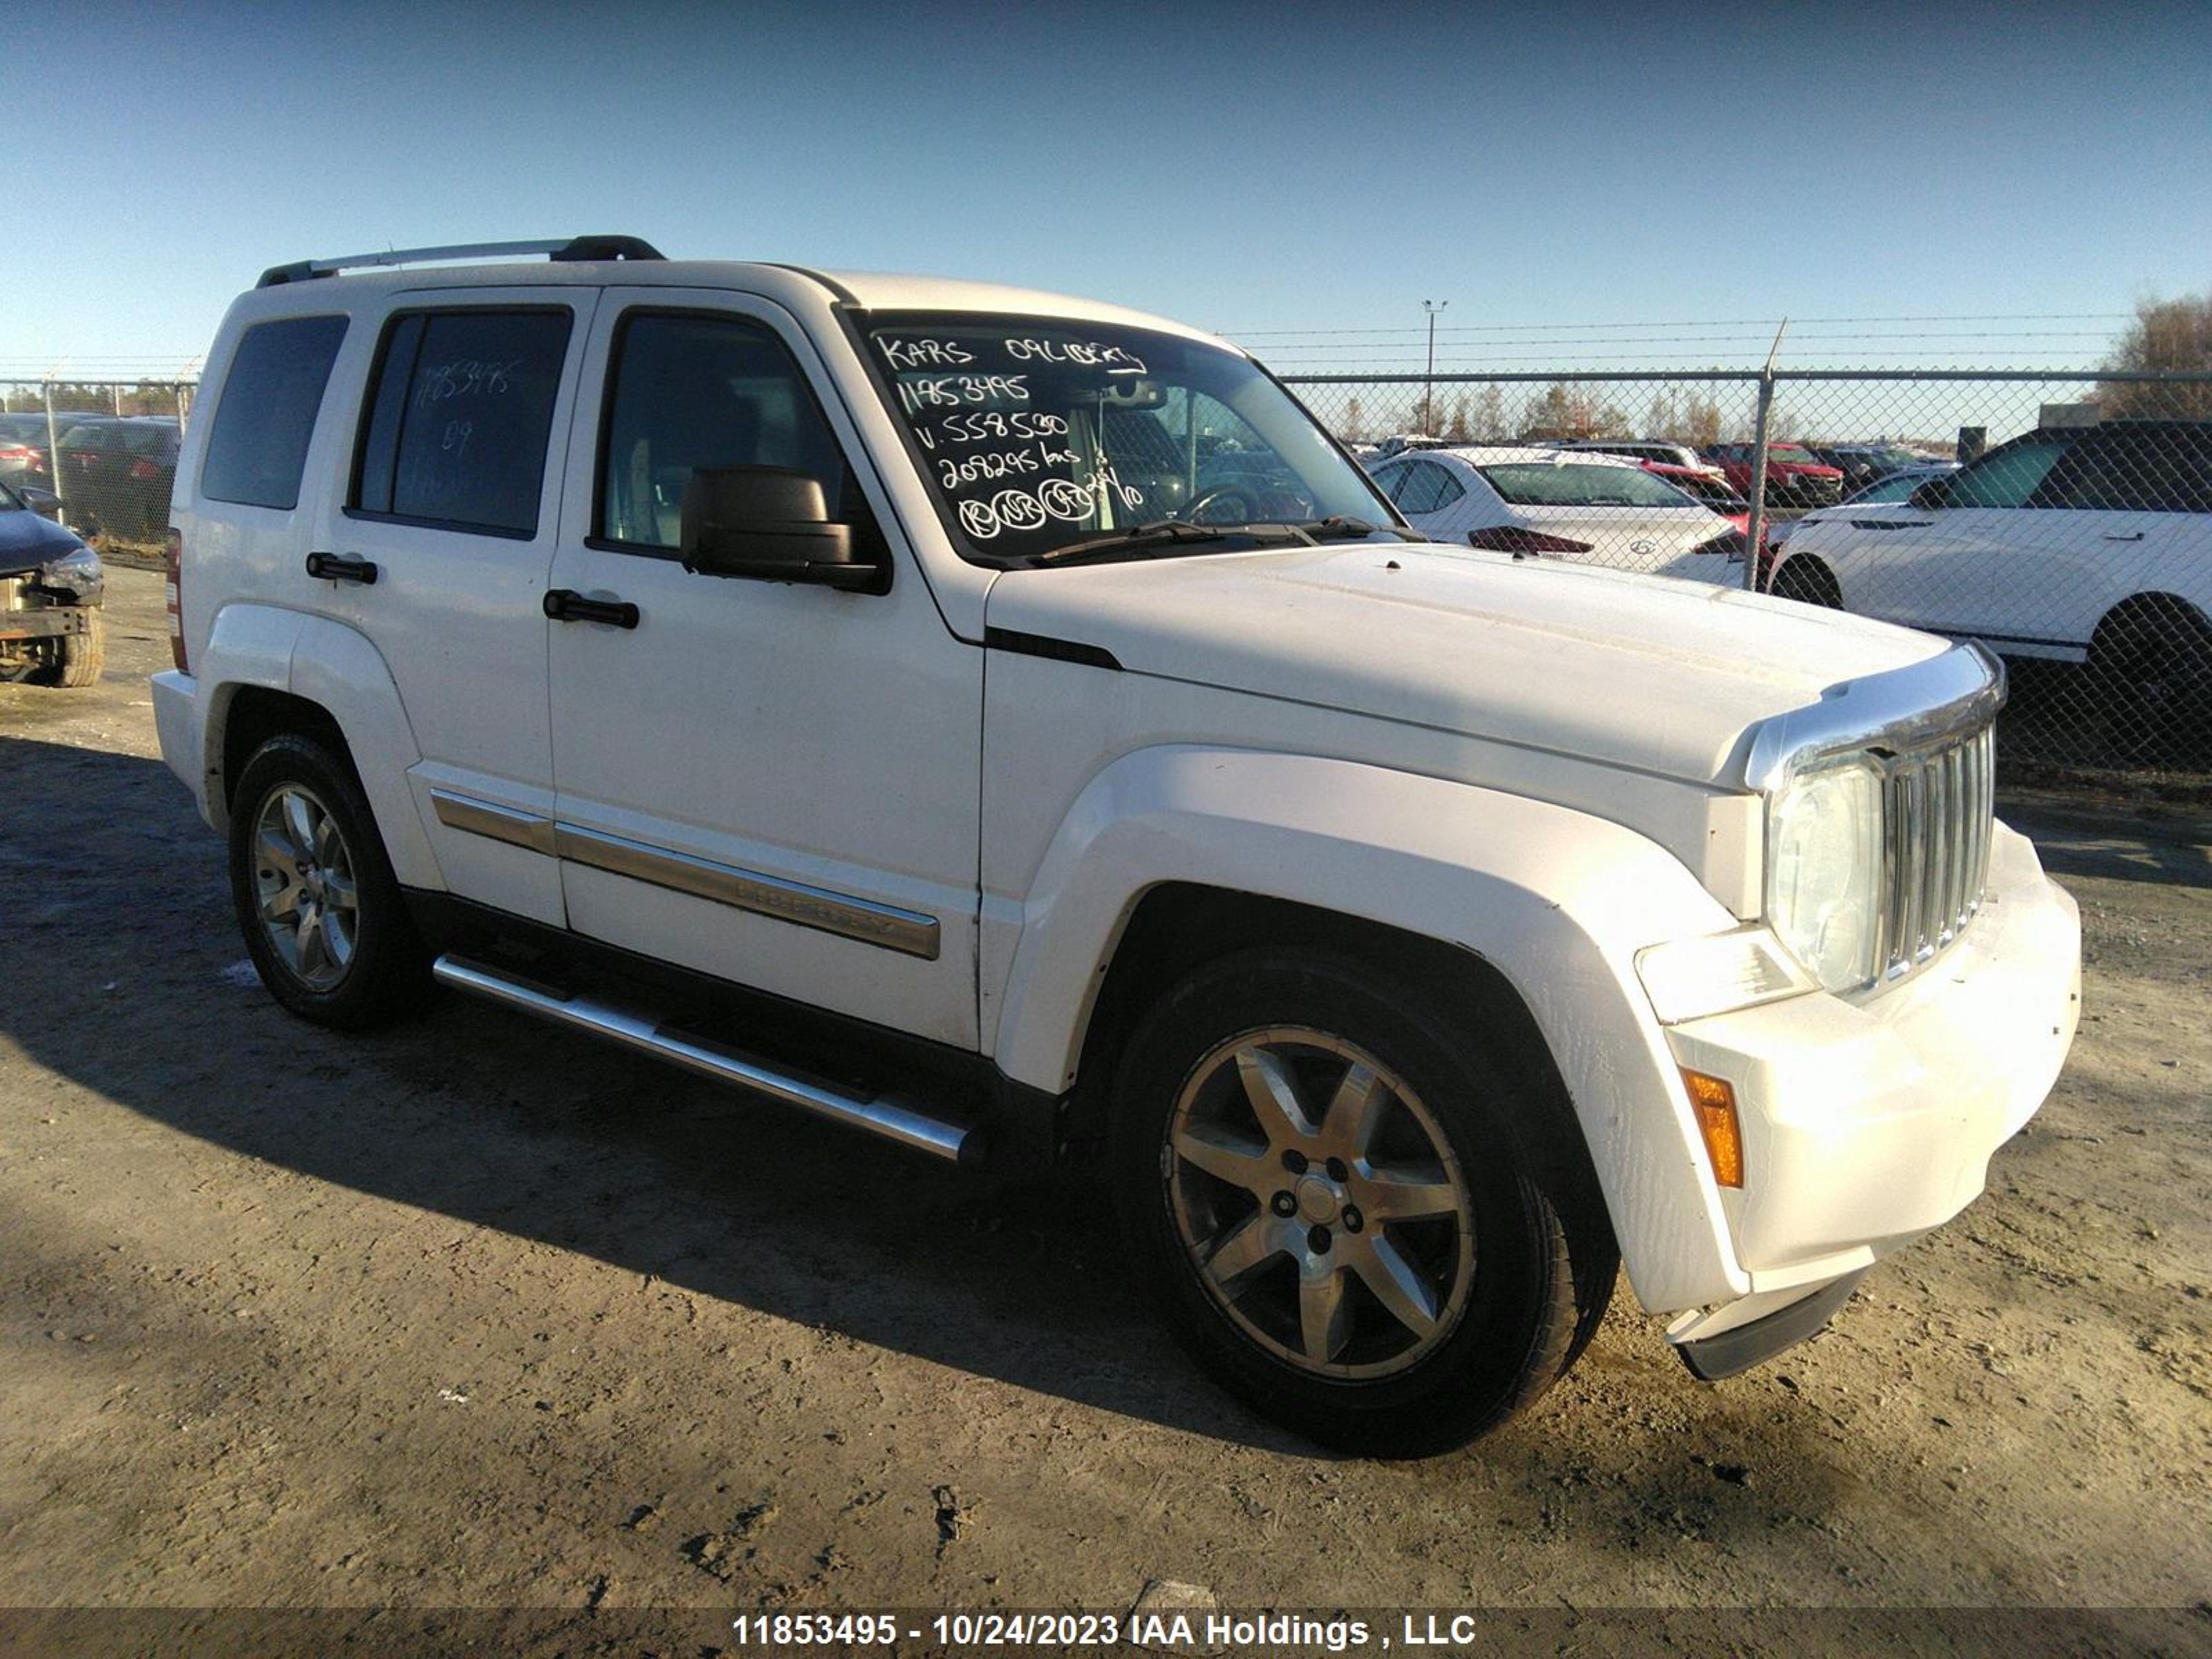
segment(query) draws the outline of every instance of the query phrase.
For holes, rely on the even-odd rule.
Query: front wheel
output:
[[[244,768],[232,805],[228,860],[234,906],[248,951],[268,991],[285,1008],[318,1024],[354,1030],[380,1024],[412,1007],[429,988],[425,960],[376,828],[371,809],[349,763],[317,738],[290,732],[268,739]]]
[[[1822,608],[1841,609],[1842,602],[1838,583],[1831,571],[1816,559],[1802,556],[1796,559],[1786,559],[1770,581],[1770,592],[1775,596]]]
[[[1200,1364],[1235,1395],[1318,1442],[1365,1454],[1419,1455],[1464,1443],[1532,1403],[1564,1370],[1608,1297],[1618,1258],[1603,1224],[1583,1224],[1557,1137],[1573,1132],[1469,1026],[1476,1014],[1327,953],[1261,950],[1201,967],[1162,999],[1133,1034],[1115,1090],[1115,1186],[1124,1224],[1168,1325]]]
[[[80,688],[97,684],[104,667],[106,643],[104,614],[95,607],[84,612],[85,629],[82,633],[62,636],[57,642],[54,683],[64,688]]]

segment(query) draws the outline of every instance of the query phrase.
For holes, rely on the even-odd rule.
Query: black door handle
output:
[[[637,628],[641,614],[635,604],[617,600],[597,600],[587,598],[573,590],[556,588],[544,593],[542,608],[546,617],[557,621],[589,621],[628,629]]]
[[[320,551],[308,553],[305,561],[305,569],[311,577],[352,582],[362,585],[374,585],[378,580],[379,568],[374,562]]]

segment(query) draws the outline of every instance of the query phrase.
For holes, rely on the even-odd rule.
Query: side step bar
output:
[[[665,1026],[653,1013],[541,984],[448,954],[436,958],[431,971],[444,984],[552,1021],[613,1039],[632,1048],[956,1164],[978,1161],[982,1137],[976,1130],[929,1116],[916,1103],[892,1094],[864,1097],[780,1069],[763,1060]]]

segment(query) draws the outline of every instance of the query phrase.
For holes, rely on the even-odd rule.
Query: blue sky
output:
[[[975,275],[1103,296],[1249,338],[1266,354],[1272,331],[1418,327],[1423,298],[1449,299],[1449,330],[1569,325],[2038,314],[2039,319],[1942,326],[1995,335],[1987,358],[2085,362],[2138,298],[2212,289],[2212,7],[1865,5],[1516,8],[1123,5],[413,6],[72,4],[15,8],[0,56],[13,121],[17,232],[43,251],[11,258],[0,299],[0,375],[136,356],[166,361],[202,350],[228,299],[270,263],[379,247],[617,230],[645,236],[670,253]],[[1742,347],[1662,328],[1640,331],[1684,362],[1741,359]],[[1901,340],[1856,349],[1911,362],[1920,347]],[[1806,323],[1797,362],[1816,359],[1823,325]]]

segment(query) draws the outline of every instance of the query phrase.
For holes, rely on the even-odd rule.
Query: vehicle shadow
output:
[[[1220,1442],[1332,1462],[1334,1455],[1248,1413],[1218,1392],[1168,1341],[1127,1280],[1105,1192],[1091,1182],[994,1182],[526,1018],[448,994],[412,1023],[353,1036],[316,1030],[278,1009],[252,976],[229,907],[220,846],[158,761],[0,735],[0,927],[35,968],[34,988],[0,1000],[0,1031],[39,1066],[184,1134],[337,1186],[568,1250],[681,1290],[1023,1388]],[[1656,1390],[1692,1390],[1662,1345],[1601,1338],[1569,1389],[1619,1413]],[[1568,1478],[1586,1457],[1541,1412],[1484,1443],[1483,1462],[1534,1485]],[[1741,1433],[1787,1444],[1753,1393],[1693,1390],[1681,1401],[1719,1444]],[[1609,1495],[1626,1514],[1712,1486],[1711,1475],[1685,1462]],[[1717,1534],[1758,1522],[1709,1503]]]
[[[2055,876],[2092,877],[2161,885],[2212,889],[2212,826],[2202,813],[2165,821],[2118,811],[2085,811],[2039,801],[2008,802],[2001,791],[1998,811],[2002,820],[2033,840],[2044,868]]]

